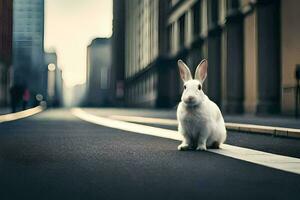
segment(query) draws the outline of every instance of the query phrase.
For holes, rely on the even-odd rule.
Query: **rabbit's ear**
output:
[[[181,60],[178,60],[178,65],[181,79],[185,82],[192,79],[192,76],[190,71],[186,64]]]
[[[200,83],[203,83],[207,76],[207,71],[208,63],[206,59],[203,59],[197,67],[196,71],[195,72],[195,79],[196,79],[200,81],[202,82]]]

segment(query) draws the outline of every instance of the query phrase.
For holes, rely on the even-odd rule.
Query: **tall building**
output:
[[[165,44],[165,12],[166,1],[152,0],[146,0],[142,1],[136,0],[131,1],[125,1],[125,64],[124,74],[125,78],[125,100],[127,105],[132,106],[165,106],[169,104],[172,97],[167,95],[170,91],[166,90],[169,78],[166,74],[168,67],[165,58],[166,45]]]
[[[44,66],[44,0],[13,0],[14,5],[13,24],[13,57],[14,79],[14,84],[19,84],[27,86],[34,97],[35,94],[41,93],[42,89]]]
[[[289,114],[295,112],[295,94],[293,88],[296,83],[295,75],[296,65],[300,63],[299,58],[300,38],[297,36],[300,30],[297,20],[300,16],[299,8],[300,2],[292,0],[164,0],[143,1],[134,0],[126,1],[124,6],[125,14],[125,48],[124,52],[125,58],[125,88],[126,104],[131,106],[170,107],[176,106],[180,98],[182,90],[182,85],[178,75],[177,60],[182,59],[190,66],[193,73],[200,60],[207,57],[209,63],[208,74],[204,89],[210,98],[219,105],[224,112],[231,113],[252,113],[263,114],[282,113]]]
[[[87,48],[87,67],[86,90],[86,106],[106,106],[111,105],[112,101],[112,89],[110,77],[111,73],[111,40],[108,38],[95,38]]]
[[[9,91],[11,78],[11,74],[12,52],[12,20],[13,8],[13,4],[11,0],[0,0],[0,107],[9,105],[8,104],[9,98]]]
[[[112,59],[111,80],[112,94],[113,100],[113,104],[117,106],[123,106],[124,104],[125,85],[124,78],[124,72],[125,56],[124,51],[125,53],[125,42],[124,44],[125,36],[125,0],[114,0],[113,3],[113,23],[112,46]]]

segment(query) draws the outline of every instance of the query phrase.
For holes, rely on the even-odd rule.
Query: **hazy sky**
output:
[[[71,86],[77,84],[84,83],[86,78],[86,47],[94,37],[110,37],[112,33],[112,0],[45,0],[45,50],[55,49],[58,55],[58,64],[63,70],[63,78],[67,86]]]

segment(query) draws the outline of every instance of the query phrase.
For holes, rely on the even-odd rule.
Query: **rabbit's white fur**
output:
[[[189,69],[183,61],[179,60],[178,65],[181,77],[184,82],[184,90],[179,104],[177,109],[178,129],[179,133],[181,133],[183,137],[182,143],[178,146],[178,150],[186,150],[190,149],[205,150],[208,148],[218,148],[226,139],[226,130],[224,120],[220,110],[217,105],[208,98],[204,93],[202,89],[202,85],[207,75],[207,60],[202,60],[198,66],[195,73],[195,79],[192,79],[191,73]]]

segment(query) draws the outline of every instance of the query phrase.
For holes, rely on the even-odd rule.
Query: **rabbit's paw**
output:
[[[206,145],[197,145],[199,146],[195,149],[198,151],[206,151],[207,150]]]
[[[189,149],[189,145],[187,144],[180,144],[177,149],[181,151],[184,151]]]

